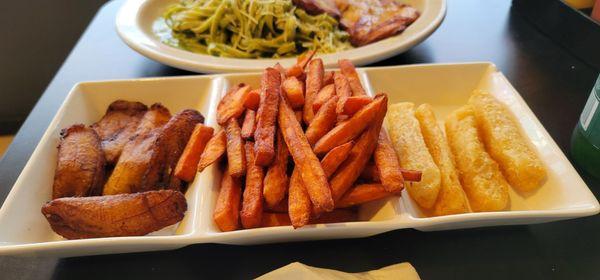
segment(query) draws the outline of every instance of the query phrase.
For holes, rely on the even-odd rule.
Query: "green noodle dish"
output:
[[[348,33],[340,29],[338,21],[334,18],[324,13],[319,15],[310,15],[293,4],[291,0],[183,0],[178,3],[169,6],[163,16],[155,23],[154,30],[163,43],[193,52],[223,57],[244,58],[274,58],[295,56],[308,50],[316,50],[321,53],[332,53],[351,48]]]

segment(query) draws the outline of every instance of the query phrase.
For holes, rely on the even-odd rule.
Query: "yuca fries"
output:
[[[468,197],[470,205],[473,211],[477,212],[484,211],[497,211],[506,209],[509,203],[508,184],[502,175],[497,164],[486,152],[483,144],[479,138],[474,115],[470,107],[466,106],[452,113],[446,120],[446,131],[450,148],[455,156],[457,167],[460,173],[460,178],[463,187]]]
[[[257,122],[254,134],[255,144],[255,165],[268,166],[274,158],[274,143],[278,105],[280,101],[281,77],[279,71],[273,68],[266,68],[261,79],[261,93],[262,97],[260,105],[257,112]]]
[[[260,226],[263,210],[263,187],[264,171],[262,167],[254,164],[254,143],[250,142],[246,142],[244,148],[247,160],[247,172],[245,182],[245,188],[243,192],[242,207],[240,214],[240,219],[244,228],[254,228]]]
[[[422,171],[422,178],[421,182],[409,184],[407,187],[408,192],[418,205],[426,209],[431,209],[435,204],[440,188],[440,172],[428,151],[422,136],[419,124],[414,115],[414,105],[411,103],[399,103],[391,106],[387,117],[386,118],[386,123],[389,135],[400,160],[401,167],[408,169],[418,170]]]
[[[498,101],[491,95],[487,93],[479,91],[475,91],[469,99],[469,104],[473,110],[477,121],[478,128],[481,134],[487,150],[492,158],[499,164],[504,175],[509,183],[517,190],[521,192],[529,192],[534,190],[542,185],[546,177],[546,171],[543,164],[536,154],[529,146],[520,131],[519,126],[505,106]]]
[[[441,180],[441,189],[433,209],[433,215],[437,216],[442,215],[457,214],[469,212],[468,201],[460,183],[458,173],[455,167],[449,145],[437,123],[433,110],[429,104],[422,104],[415,110],[415,117],[418,119],[425,142],[430,153],[434,161],[440,170]]]

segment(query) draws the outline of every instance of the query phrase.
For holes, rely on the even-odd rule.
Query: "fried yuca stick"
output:
[[[261,79],[261,102],[257,112],[256,126],[254,134],[255,144],[255,165],[268,166],[272,161],[275,154],[274,147],[274,143],[278,105],[280,101],[281,78],[279,71],[273,68],[266,68]]]
[[[364,107],[350,118],[350,119],[338,125],[322,137],[314,146],[315,153],[320,154],[324,154],[333,148],[356,138],[367,126],[371,124],[374,119],[378,114],[387,101],[387,97],[382,94],[378,94],[371,103]]]
[[[289,183],[288,177],[286,173],[287,169],[289,154],[288,150],[280,130],[277,132],[276,147],[276,154],[275,159],[269,167],[264,180],[264,186],[263,193],[267,207],[271,208],[280,203],[285,196]]]
[[[354,187],[347,192],[336,204],[336,208],[344,208],[362,204],[372,201],[378,200],[384,198],[394,195],[394,193],[389,192],[380,184],[362,184]]]
[[[221,186],[213,214],[214,221],[221,231],[231,231],[239,228],[239,212],[241,196],[241,180],[230,176],[228,171],[226,169],[222,176],[221,182]]]
[[[378,136],[382,126],[383,120],[387,111],[387,95],[381,94],[382,104],[376,116],[365,131],[360,136],[352,148],[346,160],[341,165],[332,177],[330,182],[332,194],[335,201],[338,201],[344,194],[354,183],[368,162],[377,144]]]
[[[391,106],[386,120],[387,130],[399,158],[401,167],[407,169],[420,170],[422,173],[422,179],[420,182],[407,185],[408,193],[419,206],[426,209],[432,208],[436,201],[440,188],[440,172],[428,151],[422,135],[419,124],[414,115],[414,104],[410,103],[398,103]]]
[[[336,122],[336,106],[338,98],[335,96],[328,100],[318,111],[313,120],[307,128],[305,134],[308,141],[310,145],[314,145],[319,139],[330,131],[334,126]]]
[[[246,142],[244,146],[247,161],[247,172],[245,182],[245,187],[243,192],[242,207],[240,214],[240,219],[244,228],[254,228],[260,226],[263,210],[263,185],[264,171],[262,167],[254,164],[254,143],[250,142]]]
[[[323,63],[321,59],[316,59],[309,61],[306,79],[305,101],[304,105],[303,116],[304,121],[308,126],[314,117],[313,103],[316,96],[323,86],[323,82],[324,70]]]
[[[229,174],[233,177],[238,178],[245,175],[246,171],[246,159],[244,149],[244,141],[241,136],[241,129],[236,119],[231,117],[227,122],[226,130],[227,142],[227,152],[228,166]]]
[[[197,169],[198,169],[198,172],[201,172],[207,167],[221,158],[221,156],[225,153],[227,145],[227,140],[225,130],[221,130],[210,139],[207,144],[200,158]]]
[[[314,153],[303,132],[299,122],[298,122],[294,113],[288,103],[284,98],[279,107],[279,125],[283,136],[295,163],[299,171],[311,200],[316,209],[323,211],[331,211],[334,207],[330,188],[325,174],[318,159]]]
[[[380,180],[386,191],[393,193],[400,192],[404,187],[404,179],[402,174],[398,157],[384,129],[381,129],[377,142],[377,145],[374,152],[374,160],[378,170]]]
[[[288,207],[289,217],[294,228],[298,228],[308,224],[311,214],[311,203],[309,195],[302,181],[298,167],[295,167],[290,179],[289,189],[288,194]]]
[[[456,165],[460,173],[460,180],[469,200],[472,210],[476,212],[487,211],[496,211],[505,209],[509,203],[508,184],[502,175],[497,163],[487,154],[483,144],[479,138],[474,115],[470,107],[465,106],[452,113],[446,120],[445,126],[449,144],[453,154],[455,155]]]
[[[433,214],[437,216],[464,213],[469,212],[468,201],[460,183],[457,170],[456,170],[448,143],[437,123],[433,110],[429,104],[422,104],[415,110],[415,117],[418,119],[426,145],[434,161],[440,170],[441,180],[441,187],[436,204],[434,205]]]
[[[521,192],[528,192],[536,189],[543,184],[546,177],[546,171],[542,162],[535,153],[529,146],[526,139],[521,133],[518,125],[507,108],[491,95],[480,91],[475,91],[468,101],[474,112],[479,130],[486,147],[490,155],[499,165],[508,182],[517,190]]]

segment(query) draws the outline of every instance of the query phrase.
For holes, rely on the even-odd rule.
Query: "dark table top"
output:
[[[51,257],[0,257],[1,278],[35,279],[46,278],[69,279],[118,277],[153,278],[177,277],[186,278],[248,278],[255,277],[294,261],[299,261],[310,265],[354,272],[374,269],[400,262],[411,262],[423,279],[599,279],[598,266],[600,262],[600,217],[594,216],[573,220],[526,226],[510,226],[435,232],[421,232],[414,230],[398,230],[367,238],[248,246],[235,246],[211,244],[192,245],[178,250],[169,251],[59,259]],[[540,32],[506,1],[449,0],[446,20],[430,38],[410,51],[377,64],[384,65],[442,62],[491,61],[504,73],[524,98],[563,151],[568,151],[570,135],[599,71],[576,58]],[[79,81],[190,74],[149,60],[126,47],[117,36],[114,27],[114,17],[122,1],[108,3],[102,8],[56,75],[20,130],[0,164],[0,198],[5,198],[56,111],[72,86]],[[582,175],[597,197],[600,192],[600,182]]]

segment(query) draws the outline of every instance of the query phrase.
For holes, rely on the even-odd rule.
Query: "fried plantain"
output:
[[[111,103],[102,119],[91,126],[99,136],[102,142],[102,146],[106,159],[107,163],[112,165],[116,163],[125,145],[135,133],[139,123],[148,109],[147,106],[139,102],[133,102],[122,100],[118,100]]]
[[[175,166],[196,124],[204,121],[204,117],[198,112],[194,110],[183,110],[171,118],[163,127],[155,128],[138,136],[127,144],[113,172],[104,188],[104,195],[111,194],[141,192],[165,187],[180,189],[183,184],[180,180],[172,179]]]
[[[186,200],[182,193],[170,190],[159,190],[140,193],[76,198],[61,198],[50,201],[42,207],[41,211],[54,231],[58,234],[68,239],[95,238],[104,237],[145,235],[181,221],[187,208]]]
[[[126,143],[114,169],[104,187],[103,194],[106,195],[124,193],[137,192],[140,184],[144,184],[147,171],[152,169],[150,167],[159,165],[155,156],[155,152],[158,148],[157,140],[161,129],[169,120],[171,116],[169,110],[159,104],[154,104],[150,108],[143,116],[135,132],[130,141]]]
[[[56,198],[72,196],[85,196],[98,194],[101,190],[104,179],[105,165],[105,158],[101,146],[100,138],[94,130],[86,127],[81,124],[77,124],[61,131],[61,136],[60,143],[58,147],[58,160],[54,178],[52,198]]]

